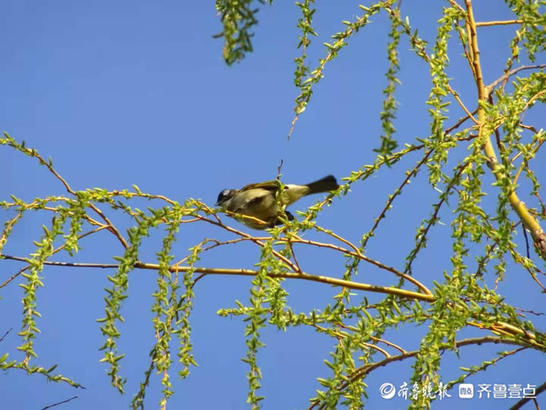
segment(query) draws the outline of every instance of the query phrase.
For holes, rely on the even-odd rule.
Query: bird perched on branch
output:
[[[250,227],[256,229],[266,229],[282,223],[281,215],[285,214],[289,220],[295,219],[290,212],[285,212],[284,208],[304,196],[336,190],[339,186],[334,176],[330,175],[317,181],[304,185],[287,184],[283,186],[278,180],[249,184],[240,189],[225,189],[219,193],[216,205],[221,207],[225,210],[242,216],[238,220]]]

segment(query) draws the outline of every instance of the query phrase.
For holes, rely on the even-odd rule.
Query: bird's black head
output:
[[[216,206],[220,206],[233,197],[237,190],[233,189],[224,189],[224,190],[220,192],[217,199]]]

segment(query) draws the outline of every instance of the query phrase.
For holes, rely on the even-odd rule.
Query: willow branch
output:
[[[474,68],[475,73],[475,80],[478,92],[478,96],[479,102],[484,103],[488,102],[488,95],[489,91],[484,84],[476,29],[471,0],[465,0],[467,11],[467,26],[470,32],[470,47],[472,54],[472,59],[471,64]],[[539,223],[530,213],[524,202],[520,200],[515,191],[513,191],[509,194],[508,199],[512,207],[532,235],[537,251],[542,258],[546,260],[546,236]],[[488,164],[497,181],[501,181],[504,177],[502,168],[498,163],[498,159],[489,134],[486,128],[487,120],[483,104],[479,104],[478,110],[479,130],[479,136],[482,141],[483,149],[488,159]]]
[[[529,65],[521,66],[511,70],[492,82],[486,87],[488,92],[489,92],[499,84],[506,80],[510,77],[516,74],[521,71],[525,70],[536,69],[542,69],[546,68],[546,64],[541,64],[537,65]]]
[[[516,185],[520,175],[524,168],[528,166],[527,161],[523,160],[520,165],[519,169],[517,171],[512,184]],[[531,150],[531,155],[535,155],[546,140],[540,140],[542,141],[538,141],[536,146]],[[512,161],[513,161],[522,153],[520,152],[519,154],[514,157]]]
[[[25,271],[30,268],[29,264],[21,269],[15,274],[14,274],[0,284],[0,289],[4,287],[20,275]],[[95,229],[85,233],[78,236],[78,240],[95,233],[105,229],[109,229],[107,225],[102,225]],[[21,261],[28,262],[27,258],[16,257],[5,255],[0,255],[0,259],[8,259]],[[52,251],[51,255],[55,254],[62,250],[66,245],[65,243]]]
[[[315,226],[316,229],[330,235],[343,242],[349,245],[353,250],[353,252],[345,248],[328,243],[324,243],[311,240],[304,239],[294,234],[295,239],[292,241],[319,247],[332,249],[357,258],[374,265],[381,269],[385,270],[394,274],[397,276],[405,279],[412,283],[423,291],[426,295],[432,295],[429,289],[423,284],[413,277],[397,270],[394,268],[366,256],[362,254],[360,250],[353,244],[334,233],[317,226]],[[279,240],[283,240],[283,238],[279,238]]]
[[[43,407],[42,410],[44,410],[52,408],[59,405],[67,403],[75,399],[80,398],[76,395],[68,399]]]
[[[467,116],[469,118],[476,124],[478,124],[478,121],[472,114],[465,105],[461,99],[458,93],[453,89],[452,88],[450,84],[448,82],[447,86],[447,90],[452,94],[456,101],[463,110]]]
[[[337,330],[330,328],[326,328],[316,324],[311,325],[319,331],[325,333],[338,339],[342,339],[346,338],[350,336],[348,333]],[[382,354],[387,358],[391,357],[389,353],[384,349],[377,346],[373,344],[365,342],[359,342],[359,345],[362,347],[376,350]]]
[[[432,217],[429,220],[426,226],[420,235],[419,240],[414,249],[415,251],[413,254],[413,249],[410,253],[411,259],[408,260],[407,266],[404,273],[411,273],[412,266],[413,262],[417,256],[417,254],[424,246],[427,239],[428,233],[432,227],[437,221],[439,212],[444,203],[447,201],[449,193],[455,186],[461,174],[468,165],[464,163],[459,165],[458,169],[454,175],[451,179],[446,188],[444,194],[437,203],[433,205],[433,209],[434,209]]]
[[[12,330],[12,328],[8,329],[0,338],[0,343],[4,341],[4,340]]]
[[[7,241],[7,238],[9,233],[18,221],[22,218],[23,214],[23,211],[18,211],[18,213],[12,218],[7,222],[6,223],[5,222],[4,229],[1,236],[0,237],[0,255],[1,255],[3,247]]]
[[[108,227],[108,229],[119,241],[126,250],[128,248],[128,244],[124,237],[123,237],[119,231],[110,220],[97,206],[92,203],[88,204],[92,210],[93,209],[106,223]]]
[[[268,276],[275,278],[296,279],[328,284],[333,286],[337,286],[355,290],[359,290],[392,295],[429,302],[435,302],[435,296],[393,287],[388,287],[356,282],[325,276],[293,271],[291,272],[269,273]],[[181,272],[194,271],[192,272],[208,275],[225,275],[256,276],[259,272],[255,270],[247,269],[213,268],[178,266],[171,266],[168,271],[175,272]],[[67,267],[79,267],[111,269],[116,269],[120,266],[116,264],[83,263],[59,262],[55,261],[44,261],[44,265]],[[139,262],[134,265],[134,268],[140,269],[159,270],[160,266],[156,264]],[[27,261],[27,259],[22,257],[3,255],[5,259],[20,261]]]
[[[366,364],[357,369],[342,382],[336,389],[341,391],[348,387],[351,383],[358,379],[362,379],[366,375],[370,373],[377,368],[382,367],[392,362],[402,361],[418,355],[421,350],[414,350],[398,355],[389,357],[377,362]],[[499,337],[491,336],[484,337],[464,339],[453,343],[456,348],[475,344],[480,345],[486,343],[521,345],[517,341],[511,340],[505,340]],[[318,406],[320,402],[316,401],[308,408],[312,409]],[[449,349],[447,347],[443,347],[439,349],[442,353]]]
[[[466,12],[462,6],[458,4],[455,0],[448,0],[451,5],[458,9],[464,14],[466,14]]]
[[[422,158],[406,176],[399,186],[392,195],[389,195],[389,198],[384,207],[377,218],[374,219],[374,224],[370,230],[365,234],[366,238],[363,243],[362,248],[366,248],[365,247],[368,241],[374,234],[376,230],[382,219],[384,219],[386,214],[391,207],[392,204],[396,197],[400,195],[404,186],[408,184],[412,177],[416,175],[421,166],[425,163],[433,152],[433,149],[428,149],[425,153]],[[468,114],[466,118],[469,118]]]
[[[514,20],[494,21],[477,22],[475,23],[476,27],[486,27],[502,25],[521,24],[523,23],[523,20],[516,19]]]
[[[203,204],[207,211],[215,217],[215,221],[197,214],[196,217],[198,219],[220,227],[239,236],[251,241],[262,248],[266,245],[262,241],[244,232],[238,230],[234,228],[223,223],[217,215],[212,212],[212,210]],[[282,261],[294,271],[298,271],[298,267],[288,259],[273,249],[272,252],[276,257]]]
[[[19,145],[18,149],[23,151],[30,156],[35,158],[39,161],[41,165],[45,166],[55,178],[59,180],[65,188],[67,192],[76,197],[77,197],[77,193],[73,190],[65,179],[57,172],[53,166],[51,161],[46,161],[35,149],[25,148]],[[111,222],[106,216],[97,206],[90,202],[89,206],[105,221],[109,228],[108,230],[116,236],[125,249],[129,246],[119,231]]]
[[[397,350],[401,353],[403,354],[407,352],[406,350],[396,344],[385,339],[380,338],[370,335],[370,339],[376,342],[384,343],[385,344]],[[341,323],[336,323],[336,326],[355,332],[360,332],[358,331],[360,330],[353,326],[345,325],[346,324],[339,322]]]
[[[537,341],[537,336],[533,333],[529,331],[501,321],[498,321],[494,323],[481,323],[468,320],[467,324],[476,328],[488,330],[498,335],[508,337],[518,341],[521,346],[533,347],[543,351],[546,350],[546,346]]]
[[[212,238],[206,238],[198,244],[203,246],[208,243],[212,243],[212,244],[203,248],[203,252],[213,249],[220,246],[234,244],[239,243],[244,241],[248,241],[251,239],[247,238],[240,237],[233,239],[224,241],[220,241]],[[172,265],[177,266],[183,264],[187,260],[189,256],[186,256]],[[261,238],[253,237],[256,239],[264,240],[269,239],[266,237],[259,237]],[[193,221],[199,221],[199,218],[194,218]]]
[[[454,125],[446,129],[445,132],[446,135],[450,134],[453,131],[458,128],[465,122],[470,118],[467,114],[466,116],[461,117]],[[467,137],[462,137],[464,138],[460,138],[456,139],[459,141],[466,140],[469,138]],[[473,115],[477,113],[477,109],[474,109],[472,112]]]

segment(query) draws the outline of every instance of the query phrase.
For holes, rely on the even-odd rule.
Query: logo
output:
[[[389,399],[393,398],[396,392],[396,390],[393,384],[391,383],[384,383],[380,386],[379,390],[381,397],[385,399]]]
[[[473,384],[467,383],[462,383],[464,384],[459,384],[459,398],[468,399],[470,399],[474,397],[474,388]]]

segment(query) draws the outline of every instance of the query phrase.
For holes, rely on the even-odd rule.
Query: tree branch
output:
[[[20,275],[25,271],[30,268],[30,264],[21,269],[15,274],[14,274],[0,284],[0,289],[4,287]],[[78,240],[95,233],[105,229],[109,229],[107,225],[101,225],[95,229],[78,236]],[[28,262],[27,258],[20,258],[15,259],[14,257],[10,257],[6,255],[0,254],[0,259],[4,258],[5,259],[19,260],[20,261]],[[65,243],[52,251],[51,255],[55,254],[65,248]]]
[[[508,199],[512,207],[524,224],[527,229],[531,232],[538,254],[544,259],[546,259],[546,236],[539,223],[530,213],[524,202],[520,200],[515,191],[513,191],[509,194]],[[470,62],[473,66],[476,74],[475,79],[478,92],[478,101],[487,104],[489,89],[484,85],[477,38],[476,25],[473,14],[472,0],[465,0],[467,11],[467,26],[470,32],[470,47],[472,55],[472,61]],[[498,162],[497,156],[490,137],[487,133],[485,126],[487,122],[486,114],[483,105],[479,104],[478,110],[479,130],[479,136],[482,141],[484,151],[488,159],[488,164],[497,181],[501,181],[504,177],[502,169]]]
[[[78,396],[74,396],[70,398],[50,405],[48,405],[42,408],[42,410],[45,410],[59,405],[67,403],[75,399],[79,398]]]
[[[524,20],[519,20],[514,20],[494,21],[477,22],[475,23],[476,27],[485,27],[501,25],[522,24]]]
[[[358,379],[362,378],[376,369],[384,366],[392,362],[402,361],[418,355],[421,350],[414,350],[398,355],[389,357],[377,362],[366,364],[357,369],[342,382],[336,389],[339,391],[346,389],[351,383]],[[505,340],[499,337],[489,336],[484,336],[486,337],[464,339],[455,342],[455,347],[461,347],[476,344],[480,345],[486,343],[518,345],[517,341]],[[312,409],[318,406],[320,402],[316,401],[308,408]],[[446,346],[439,349],[442,353],[449,349]],[[319,408],[324,408],[324,405]]]
[[[295,272],[270,273],[268,276],[275,278],[296,279],[305,280],[333,285],[355,290],[359,290],[392,295],[429,302],[433,302],[436,298],[430,294],[425,294],[397,288],[393,287],[387,287],[345,280],[326,276],[314,275],[303,272]],[[229,275],[254,276],[258,274],[257,270],[243,269],[215,268],[172,266],[168,269],[172,272],[182,272],[192,270],[196,273],[208,275]],[[116,264],[84,263],[77,263],[50,261],[44,261],[44,265],[67,267],[81,267],[111,269],[115,269],[120,266]],[[159,270],[160,266],[156,264],[139,262],[134,265],[134,268],[140,269]],[[15,256],[3,255],[5,259],[20,261],[26,261],[26,258],[19,257]]]
[[[498,84],[502,82],[521,71],[525,70],[536,69],[542,69],[546,68],[546,64],[540,64],[538,65],[526,65],[515,68],[504,74],[500,77],[488,85],[487,88],[488,92],[492,92],[490,91],[498,85]]]
[[[2,336],[1,338],[0,336],[0,342],[3,342],[4,340],[7,336],[12,330],[12,328],[8,329]]]

